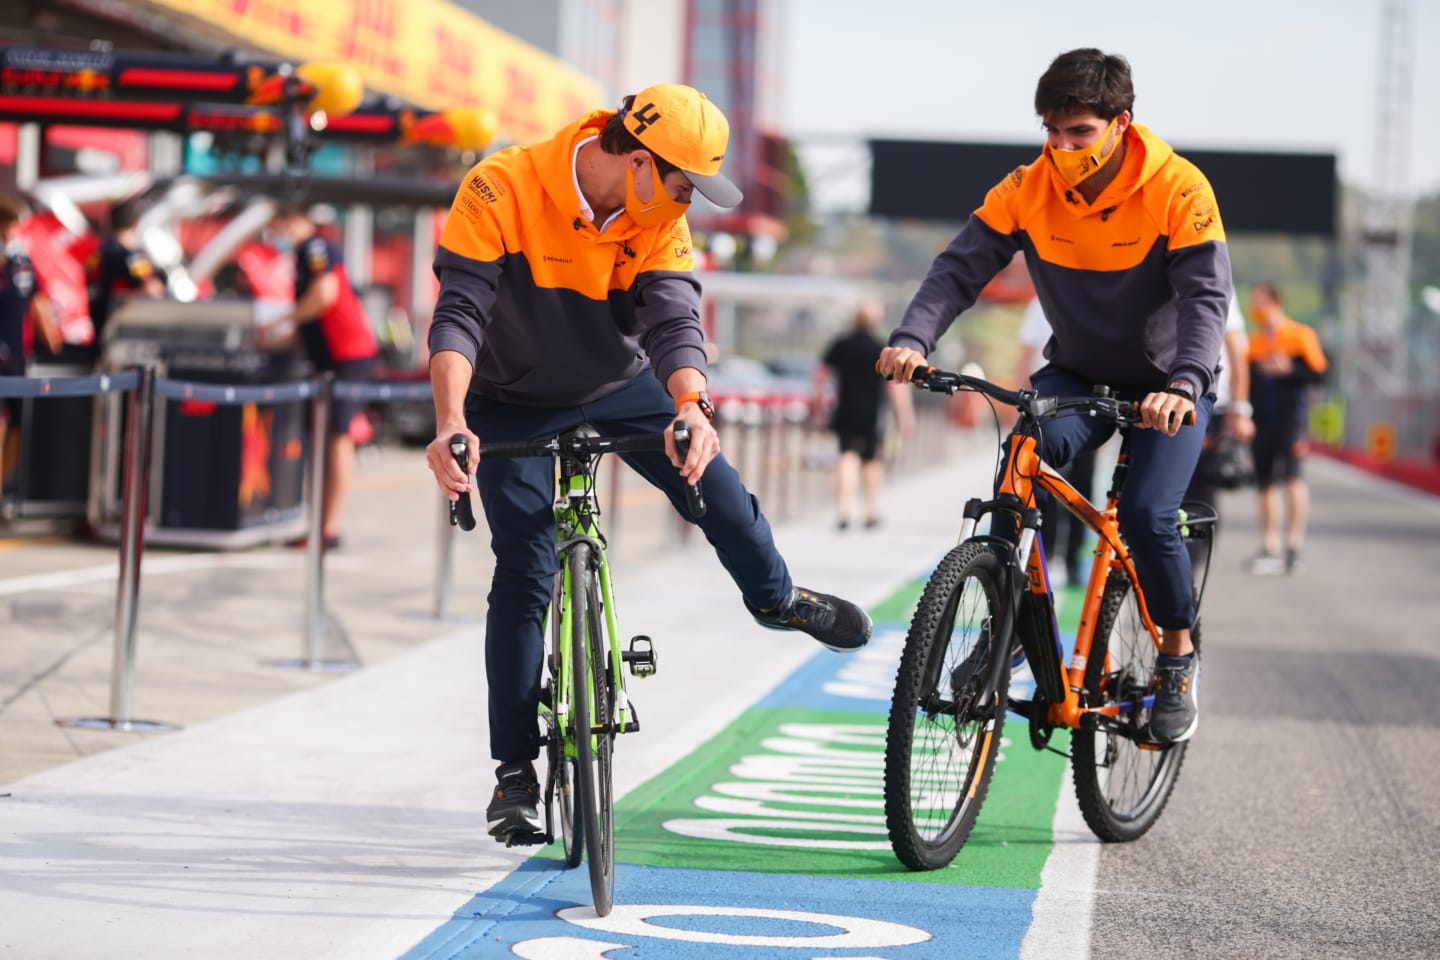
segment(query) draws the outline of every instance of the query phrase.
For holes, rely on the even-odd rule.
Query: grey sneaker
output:
[[[1194,733],[1198,725],[1198,656],[1194,654],[1187,656],[1162,655],[1157,657],[1150,689],[1155,696],[1150,718],[1151,734],[1155,739],[1174,743],[1188,740]]]
[[[1297,549],[1290,548],[1286,550],[1284,562],[1285,566],[1285,573],[1292,575],[1300,575],[1304,570],[1304,564]]]
[[[771,629],[797,630],[808,634],[830,649],[837,652],[853,652],[865,646],[871,636],[872,623],[868,615],[855,604],[834,596],[798,587],[792,587],[790,594],[779,607],[771,610],[759,610],[746,603],[747,608],[758,624]]]
[[[501,765],[497,770],[497,784],[486,812],[490,835],[509,846],[516,844],[536,844],[544,842],[544,825],[538,809],[539,785],[531,763],[522,762]]]
[[[1265,552],[1261,552],[1252,558],[1248,564],[1248,569],[1253,575],[1262,576],[1275,576],[1285,573],[1285,563],[1279,555]]]

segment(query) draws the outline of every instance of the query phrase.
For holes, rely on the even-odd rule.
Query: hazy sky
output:
[[[1125,55],[1134,69],[1136,118],[1178,148],[1336,152],[1343,181],[1372,186],[1376,169],[1381,0],[1209,0],[1204,4],[1149,0],[1109,0],[1098,5],[1067,0],[784,0],[782,129],[804,147],[850,137],[882,136],[946,140],[1042,143],[1033,105],[1034,84],[1056,53],[1088,45]],[[1412,192],[1440,191],[1440,0],[1410,0],[1413,78],[1408,179]],[[842,181],[860,179],[841,151],[810,149],[812,187],[847,191]]]

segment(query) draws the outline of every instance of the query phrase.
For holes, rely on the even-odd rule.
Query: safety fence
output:
[[[387,405],[431,400],[429,382],[337,382],[327,375],[299,382],[253,385],[203,383],[158,376],[154,366],[121,371],[84,376],[0,378],[0,398],[88,397],[125,402],[124,417],[107,424],[123,450],[117,478],[121,500],[118,532],[119,570],[116,591],[109,716],[66,721],[67,725],[134,731],[170,729],[170,725],[135,719],[133,709],[142,562],[148,529],[154,529],[148,501],[155,487],[156,440],[165,433],[156,418],[157,403],[264,407],[309,404],[308,455],[305,459],[305,548],[304,613],[300,656],[272,665],[315,671],[351,670],[360,664],[343,623],[325,604],[325,540],[321,528],[327,443],[314,441],[328,436],[336,402]],[[806,396],[771,392],[745,395],[716,395],[717,425],[723,448],[773,521],[780,522],[817,510],[833,511],[835,440],[817,419]],[[662,497],[647,497],[652,488],[615,458],[601,494],[614,542],[623,544],[644,529],[661,542],[636,545],[637,550],[671,547],[686,540],[692,527],[674,514]],[[904,443],[888,446],[890,468],[902,469],[947,458],[952,437],[945,406],[917,402],[915,433]],[[433,618],[449,620],[453,594],[455,532],[443,499],[437,495]],[[329,656],[327,638],[337,635],[345,655]],[[182,449],[172,449],[168,455],[189,455]],[[622,509],[622,504],[640,505],[641,510]]]

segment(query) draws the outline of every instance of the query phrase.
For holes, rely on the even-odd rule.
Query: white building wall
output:
[[[651,84],[684,81],[685,23],[686,5],[683,0],[623,0],[621,24],[620,65],[621,88],[619,95],[632,94]]]

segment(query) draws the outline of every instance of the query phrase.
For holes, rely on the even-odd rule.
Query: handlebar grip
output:
[[[1130,404],[1130,419],[1137,422],[1142,419],[1141,408],[1141,404],[1138,400]],[[1196,411],[1192,409],[1187,412],[1182,420],[1182,425],[1187,426],[1193,426],[1196,422]]]
[[[449,502],[449,519],[452,526],[458,525],[461,529],[468,532],[477,527],[469,491],[460,494],[457,500]],[[468,474],[468,454],[466,438],[463,434],[456,433],[451,436],[449,443],[451,453],[463,471]]]
[[[685,492],[687,508],[692,518],[698,521],[706,515],[708,509],[699,482],[685,484]],[[677,452],[682,460],[687,459],[690,441],[688,430],[688,425],[683,419],[677,419],[674,423],[674,435]]]

